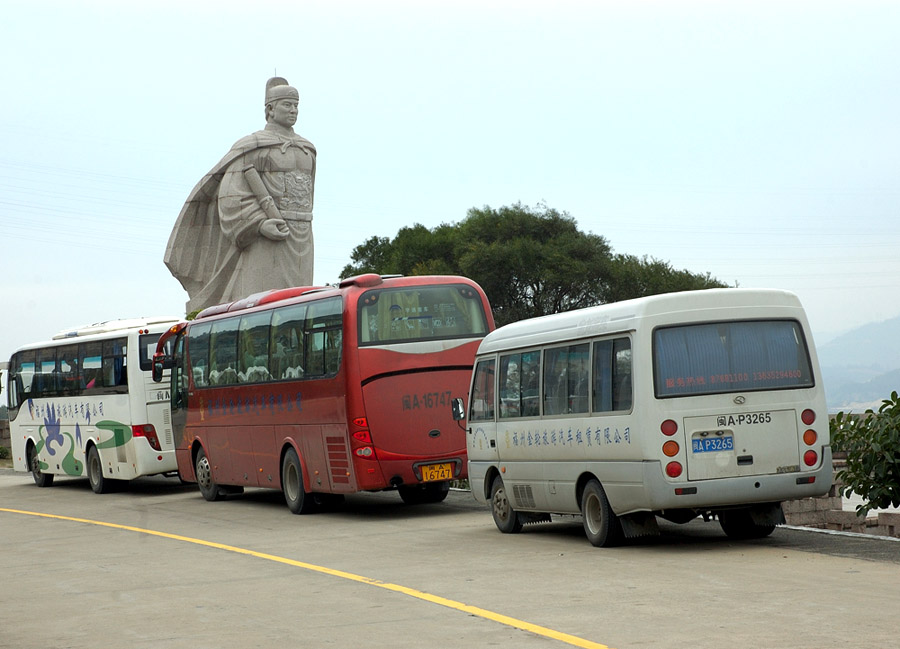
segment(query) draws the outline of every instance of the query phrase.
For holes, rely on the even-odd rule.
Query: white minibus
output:
[[[785,521],[781,501],[825,494],[832,483],[832,463],[824,389],[806,316],[796,295],[782,290],[714,289],[652,296],[517,322],[490,332],[479,346],[470,389],[467,428],[468,475],[475,499],[490,504],[495,523],[503,533],[519,532],[524,523],[550,521],[550,514],[581,514],[587,538],[596,546],[616,545],[626,538],[658,534],[657,517],[682,524],[698,517],[717,519],[729,538],[761,538]],[[460,400],[454,404],[457,418],[464,418]]]
[[[63,331],[48,341],[25,346],[14,353],[9,363],[7,382],[8,409],[14,470],[31,473],[36,484],[42,487],[51,486],[55,475],[87,477],[94,492],[103,493],[120,482],[146,475],[175,474],[177,469],[172,432],[168,390],[152,382],[152,359],[160,335],[179,320],[173,316],[109,321]]]

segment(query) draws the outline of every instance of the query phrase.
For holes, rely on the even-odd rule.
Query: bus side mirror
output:
[[[163,380],[163,373],[165,369],[171,369],[174,365],[172,357],[168,357],[162,353],[155,353],[152,362],[152,377],[153,381],[158,383]]]
[[[462,398],[455,398],[451,400],[451,406],[452,416],[455,421],[462,421],[465,417],[465,410],[463,400]]]

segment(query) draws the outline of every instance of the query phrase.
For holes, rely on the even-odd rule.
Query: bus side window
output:
[[[188,363],[184,366],[191,368],[192,377],[195,387],[206,387],[210,385],[209,361],[210,351],[210,339],[211,323],[191,326],[188,332]]]
[[[80,349],[82,360],[82,379],[85,390],[92,390],[100,388],[103,384],[102,375],[102,345],[99,341],[81,344]]]
[[[240,352],[238,374],[238,381],[242,383],[250,383],[263,382],[270,379],[269,362],[269,345],[270,335],[269,326],[271,318],[271,311],[252,314],[241,317],[239,336],[239,348]]]
[[[127,392],[127,375],[126,366],[127,360],[126,356],[127,338],[110,339],[102,342],[102,366],[103,386],[109,388],[116,388],[115,392]]]
[[[521,354],[517,353],[500,357],[499,382],[500,409],[499,414],[500,418],[519,417],[521,413],[522,388],[519,368],[521,364]]]
[[[271,357],[270,366],[270,373],[275,380],[302,378],[305,374],[304,366],[302,338],[303,324],[306,318],[307,304],[299,304],[279,308],[274,310],[271,323],[271,336],[269,345]]]
[[[238,382],[237,365],[237,345],[239,318],[230,318],[213,322],[210,338],[210,363],[209,380],[211,385],[233,385]]]
[[[495,363],[494,359],[479,361],[476,365],[470,402],[469,421],[492,421],[494,417],[494,371]]]
[[[606,412],[630,410],[632,405],[632,381],[631,344],[629,338],[618,338],[611,340],[605,340],[594,343],[593,368],[593,384],[592,407],[593,412]]]

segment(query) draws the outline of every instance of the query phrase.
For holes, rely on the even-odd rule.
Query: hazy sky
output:
[[[459,222],[471,207],[545,203],[574,217],[582,230],[605,236],[616,252],[649,256],[744,287],[775,287],[796,291],[806,307],[818,342],[855,326],[900,315],[900,58],[900,2],[831,1],[611,2],[530,1],[310,2],[35,2],[4,3],[0,28],[0,235],[4,273],[0,288],[0,358],[6,360],[17,347],[79,324],[150,314],[183,314],[187,295],[161,262],[168,236],[189,191],[238,138],[264,127],[264,82],[276,72],[301,91],[297,132],[318,146],[315,218],[315,283],[335,282],[354,247],[373,235],[392,237],[404,225]]]

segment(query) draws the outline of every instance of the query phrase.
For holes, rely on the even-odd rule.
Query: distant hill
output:
[[[849,410],[860,412],[870,407],[875,409],[895,390],[900,392],[900,317],[868,324],[853,330],[817,347],[820,365],[822,369],[829,411]]]

